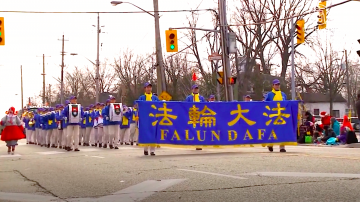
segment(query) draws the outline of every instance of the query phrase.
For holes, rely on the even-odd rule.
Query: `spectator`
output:
[[[340,123],[334,118],[336,117],[332,117],[331,120],[331,127],[336,135],[337,136],[341,135],[340,134]]]

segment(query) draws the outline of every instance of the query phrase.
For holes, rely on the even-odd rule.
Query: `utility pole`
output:
[[[48,97],[49,108],[51,105],[51,96],[52,98],[51,93],[52,93],[51,88],[51,84],[49,84]]]
[[[43,54],[43,73],[41,74],[43,77],[43,86],[42,101],[44,107],[45,105],[45,90],[46,92],[45,87],[45,74],[46,76],[45,71],[45,57],[52,57],[50,56],[45,56],[45,54]],[[42,56],[37,56],[40,57]]]
[[[225,100],[228,101],[232,101],[233,99],[233,90],[231,85],[229,85],[229,79],[231,76],[230,62],[228,45],[229,43],[229,35],[226,17],[226,0],[219,0],[218,2],[219,6],[219,10],[221,35],[222,58],[224,72],[224,76],[225,96]]]
[[[157,65],[156,63],[157,71],[157,94],[159,95],[164,91],[166,91],[165,76],[163,61],[160,33],[159,22],[158,2],[158,0],[153,0],[154,8],[155,27],[155,31],[156,51],[156,59]]]
[[[291,38],[291,70],[291,90],[292,100],[296,100],[295,85],[295,74],[294,57],[294,38],[295,32],[294,17],[292,17],[291,20],[292,21],[291,26],[290,36]]]
[[[22,68],[22,64],[20,68],[21,70],[21,102],[22,114],[24,109],[23,106],[24,108],[23,97],[23,83]]]
[[[61,93],[60,97],[61,99],[61,104],[64,104],[64,84],[63,80],[64,68],[64,54],[65,56],[64,47],[64,41],[69,41],[64,39],[64,35],[62,35],[62,53],[61,51],[62,58],[61,73],[61,91],[60,89]],[[60,40],[59,38],[58,40]]]
[[[99,20],[99,14],[98,12],[97,27],[97,52],[96,69],[96,79],[95,77],[96,83],[96,103],[100,102],[99,101],[99,95],[100,91],[99,86],[99,81],[100,77],[99,70],[100,72],[99,67],[99,49],[100,37],[100,33],[101,31],[99,23],[100,23]]]

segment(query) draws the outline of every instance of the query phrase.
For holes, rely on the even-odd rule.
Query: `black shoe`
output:
[[[202,150],[202,148],[196,148],[196,150]]]
[[[125,145],[130,145],[130,143],[125,143]]]
[[[146,151],[144,151],[144,155],[148,155],[148,152]]]
[[[120,145],[123,145],[125,143],[121,142]]]
[[[117,146],[113,149],[119,149]]]
[[[108,146],[111,148],[109,149],[113,149],[114,148],[113,145]]]
[[[284,149],[280,149],[280,152],[286,152],[286,150]]]
[[[62,146],[59,146],[59,149],[62,149]]]
[[[107,144],[104,144],[103,148],[107,148]]]
[[[79,146],[81,146],[81,143],[79,143]]]
[[[79,149],[75,149],[74,151],[81,151]]]
[[[133,145],[135,143],[131,142],[130,144]]]
[[[99,143],[99,148],[103,147],[102,146],[102,143]]]
[[[273,152],[273,147],[268,147],[268,150],[271,152]]]
[[[151,152],[151,156],[155,156],[155,153],[153,152]]]

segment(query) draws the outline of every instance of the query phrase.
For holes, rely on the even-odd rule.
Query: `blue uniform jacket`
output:
[[[138,110],[133,108],[131,111],[131,116],[130,123],[136,123],[136,121],[134,119],[135,116],[136,118]]]
[[[97,115],[97,111],[95,110],[93,110],[90,115],[92,119],[92,126],[94,126],[94,121],[97,117],[98,119]]]
[[[55,119],[60,122],[62,123],[63,128],[65,128],[64,125],[64,121],[62,115],[62,111],[58,112],[56,112],[55,115]],[[56,126],[58,126],[58,123],[56,123]]]
[[[40,115],[39,114],[35,114],[34,118],[35,122],[35,128],[41,129],[39,128],[41,128],[40,125],[41,124],[40,121]]]
[[[83,111],[83,107],[81,107],[80,119],[80,123],[69,123],[69,106],[70,105],[66,106],[62,112],[62,116],[65,118],[66,116],[67,120],[67,125],[80,125],[82,121],[84,112]]]
[[[47,130],[48,126],[48,122],[46,121],[48,121],[46,117],[46,115],[41,115],[40,118],[40,122],[42,126],[41,129],[43,130]]]
[[[105,117],[106,109],[106,108],[110,106],[106,106],[101,110],[101,114],[103,117],[103,126],[108,126],[109,125],[109,121],[105,119],[107,118]],[[98,118],[100,116],[100,112],[98,110],[96,115],[97,115]]]
[[[145,95],[141,95],[138,100],[141,101],[146,101],[146,96]],[[153,95],[152,96],[152,101],[159,101],[158,97],[157,97]]]
[[[56,129],[57,127],[56,119],[56,115],[55,112],[53,112],[49,115],[47,115],[48,122],[51,121],[51,124],[48,125],[48,129]]]
[[[105,119],[110,118],[109,114],[110,106],[106,106],[103,111],[104,122],[104,124],[106,120],[108,126],[109,125],[119,125],[120,123],[120,121],[113,121],[107,120]]]
[[[268,92],[270,93],[267,93],[265,100],[266,101],[273,101],[275,94],[272,92]],[[281,92],[283,99],[283,101],[287,100],[286,94],[283,92]]]
[[[84,118],[86,121],[85,127],[92,127],[93,125],[93,118],[91,116],[92,112],[88,111],[86,112],[84,112]]]
[[[187,95],[186,102],[194,102],[194,99],[192,94],[191,93],[188,97]],[[199,98],[200,102],[205,102],[205,100],[203,96],[199,95]]]
[[[25,117],[24,117],[22,121],[25,123],[25,128],[28,129],[29,129],[29,119]]]
[[[122,124],[122,122],[120,122],[120,128],[123,129],[131,127],[130,126],[131,121],[132,117],[132,111],[129,111],[123,114],[123,117],[124,115],[127,119],[128,117],[128,123],[125,125]]]

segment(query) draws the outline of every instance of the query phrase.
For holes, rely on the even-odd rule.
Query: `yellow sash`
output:
[[[83,124],[86,124],[86,119],[84,119],[83,122]]]
[[[152,93],[149,94],[145,93],[146,99],[146,101],[152,101]]]
[[[199,95],[200,94],[193,94],[192,92],[193,97],[193,101],[196,102],[200,102]]]
[[[271,91],[275,94],[273,100],[274,101],[283,101],[283,98],[282,93],[279,89],[279,91],[277,91],[274,89]]]
[[[128,125],[128,118],[124,116],[122,118],[122,125]]]
[[[48,125],[50,125],[54,122],[52,120],[48,120]]]
[[[136,109],[132,109],[134,110],[133,117],[132,116],[133,121],[137,121],[138,119],[139,118],[135,115],[137,110]]]

